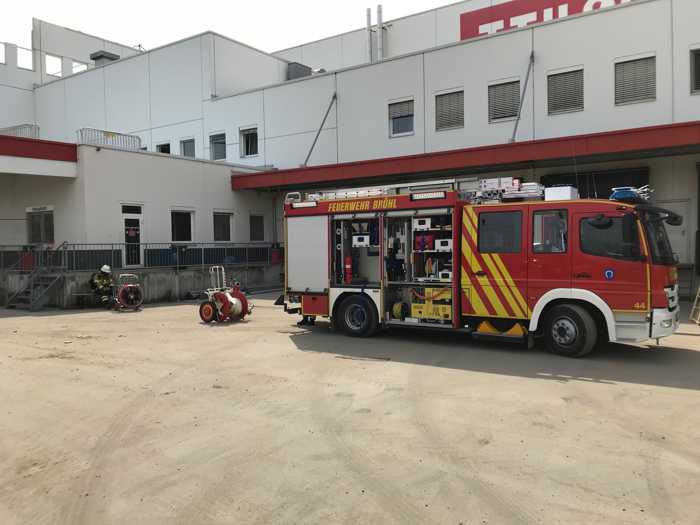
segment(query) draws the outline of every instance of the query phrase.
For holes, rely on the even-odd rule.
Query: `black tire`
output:
[[[217,319],[217,309],[216,304],[212,301],[206,301],[201,303],[199,309],[199,313],[200,317],[204,323],[210,323]]]
[[[563,356],[577,358],[588,355],[594,348],[598,339],[598,331],[595,321],[589,312],[583,307],[573,304],[557,305],[547,314],[544,325],[544,335],[546,346],[549,352]]]
[[[336,322],[338,327],[346,334],[353,337],[368,337],[374,334],[378,327],[378,316],[377,311],[372,301],[362,295],[356,294],[344,300],[338,308]]]

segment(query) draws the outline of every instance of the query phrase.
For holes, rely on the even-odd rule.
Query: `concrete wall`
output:
[[[23,124],[30,124],[35,122],[33,84],[37,77],[34,71],[17,68],[17,45],[0,43],[4,50],[4,61],[0,61],[0,128]]]
[[[460,14],[471,11],[504,3],[511,0],[468,0],[396,19],[385,19],[389,13],[385,12],[384,57],[389,58],[460,41]],[[288,60],[300,62],[315,68],[324,68],[329,71],[364,64],[369,61],[368,40],[366,27],[279,51],[274,54]],[[376,22],[376,12],[373,12],[373,22]],[[358,10],[358,20],[363,13]],[[376,25],[372,27],[376,33]],[[376,59],[376,46],[374,52]]]
[[[207,161],[200,161],[141,152],[130,152],[80,145],[78,152],[79,161],[76,178],[0,174],[0,245],[27,244],[26,209],[30,207],[47,206],[53,207],[56,246],[63,242],[99,244],[125,242],[121,204],[134,204],[143,206],[141,241],[145,243],[171,243],[171,210],[191,211],[194,215],[192,242],[213,242],[213,212],[233,213],[231,242],[246,243],[250,241],[250,214],[263,215],[265,219],[265,243],[279,240],[276,224],[275,196],[271,193],[254,191],[232,192],[230,184],[231,170],[241,171],[239,167]]]
[[[141,242],[146,243],[171,242],[171,210],[190,211],[194,213],[192,242],[213,242],[213,215],[215,211],[232,213],[232,242],[248,242],[250,238],[250,214],[261,214],[265,216],[265,242],[272,242],[275,236],[273,225],[273,196],[269,193],[252,191],[232,192],[230,184],[231,166],[205,161],[198,161],[145,153],[127,152],[87,146],[79,146],[79,177],[84,181],[86,194],[90,196],[84,203],[86,228],[83,243],[124,243],[124,237],[121,204],[137,204],[143,207]]]
[[[259,128],[261,158],[247,161],[283,168],[298,167],[305,157],[333,89],[338,92],[338,103],[322,134],[309,164],[315,165],[506,143],[512,135],[515,120],[488,122],[488,85],[502,81],[521,80],[521,90],[527,88],[516,140],[530,140],[672,123],[700,119],[700,96],[690,93],[690,50],[700,48],[700,38],[690,21],[700,17],[700,4],[691,0],[655,0],[631,2],[619,8],[572,17],[555,22],[499,34],[360,67],[351,68],[205,103],[205,133],[225,128],[226,122],[266,123]],[[614,106],[614,69],[616,60],[655,55],[657,66],[657,98],[652,102]],[[547,75],[578,66],[584,69],[584,111],[549,116],[547,109]],[[458,88],[465,91],[465,127],[438,133],[435,129],[435,95]],[[413,97],[415,104],[415,132],[409,136],[389,139],[387,106],[391,101]],[[233,125],[229,160],[238,162],[237,131]],[[442,24],[465,7],[459,3],[442,12]],[[532,51],[537,59],[526,88],[525,81]],[[410,19],[416,23],[428,14]]]
[[[199,292],[211,287],[208,267],[185,269],[130,269],[129,272],[138,276],[144,292],[146,304],[193,300],[193,292]],[[102,307],[92,294],[89,284],[91,272],[73,272],[66,275],[64,283],[50,292],[47,305],[64,308],[89,307]],[[227,279],[239,281],[244,289],[281,288],[283,284],[282,274],[283,266],[277,265],[257,266],[248,268],[226,267]],[[9,297],[19,290],[25,285],[26,277],[21,275],[0,270],[0,305],[5,305]],[[193,307],[193,318],[197,317],[197,310]]]
[[[83,242],[86,229],[84,209],[84,194],[85,188],[84,179],[79,177],[74,179],[67,178],[21,175],[0,174],[0,225],[0,245],[26,244],[28,240],[26,221],[26,208],[32,207],[50,206],[54,208],[54,234],[55,244],[58,245],[65,241],[70,242]]]
[[[180,154],[180,140],[195,138],[195,153],[198,158],[208,158],[209,135],[203,125],[203,102],[211,100],[221,93],[228,94],[261,85],[282,82],[286,74],[286,62],[244,45],[212,33],[206,33],[61,80],[40,86],[36,90],[37,120],[40,124],[42,138],[65,141],[75,141],[77,129],[91,127],[138,135],[149,150],[154,151],[157,145],[169,143],[173,154]]]

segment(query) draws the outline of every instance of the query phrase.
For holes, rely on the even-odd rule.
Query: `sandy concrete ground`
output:
[[[0,321],[0,524],[310,523],[585,524],[700,524],[700,329],[687,325],[662,348],[612,345],[586,360],[570,360],[501,343],[474,342],[463,336],[399,331],[384,333],[372,340],[356,340],[331,332],[326,324],[302,330],[268,298],[260,299],[249,323],[209,327],[199,323],[194,305],[152,307],[134,315],[101,311],[24,313],[2,311]]]

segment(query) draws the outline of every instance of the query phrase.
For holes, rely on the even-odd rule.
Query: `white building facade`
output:
[[[488,151],[492,147],[554,141],[572,137],[666,127],[668,136],[679,134],[676,127],[700,122],[700,4],[694,0],[560,0],[538,3],[525,0],[469,0],[339,35],[269,54],[211,32],[148,51],[136,50],[35,21],[33,55],[40,65],[32,73],[18,68],[14,47],[5,45],[5,65],[0,65],[2,126],[35,124],[40,139],[75,143],[77,129],[92,128],[138,136],[148,152],[204,159],[263,171],[248,188],[269,192],[265,198],[277,210],[276,192],[292,188],[274,175],[289,170],[340,166],[421,155],[433,156],[460,150]],[[478,164],[450,174],[477,176],[512,175],[557,183],[573,176],[586,182],[586,194],[608,197],[597,192],[618,183],[652,183],[658,202],[685,215],[685,226],[671,233],[682,264],[697,267],[699,138],[619,155],[614,147],[595,156],[585,149],[561,151],[557,162],[520,162],[481,169]],[[359,183],[360,176],[325,178],[302,171],[289,180],[309,181],[301,186],[330,187]],[[99,66],[86,60],[93,52],[105,50],[120,57]],[[46,74],[47,56],[62,56],[62,76]],[[268,217],[276,225],[265,240],[279,239],[279,217]],[[177,194],[172,193],[167,206],[176,206]],[[436,171],[427,166],[424,179]],[[635,140],[614,135],[614,141]],[[74,62],[88,64],[83,72]]]

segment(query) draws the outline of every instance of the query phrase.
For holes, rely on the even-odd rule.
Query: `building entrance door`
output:
[[[141,243],[142,211],[142,205],[122,205],[123,228],[124,240],[124,266],[129,267],[137,267],[143,265],[143,247]]]
[[[141,245],[141,223],[140,218],[124,218],[125,248],[125,266],[141,266],[142,262]]]

